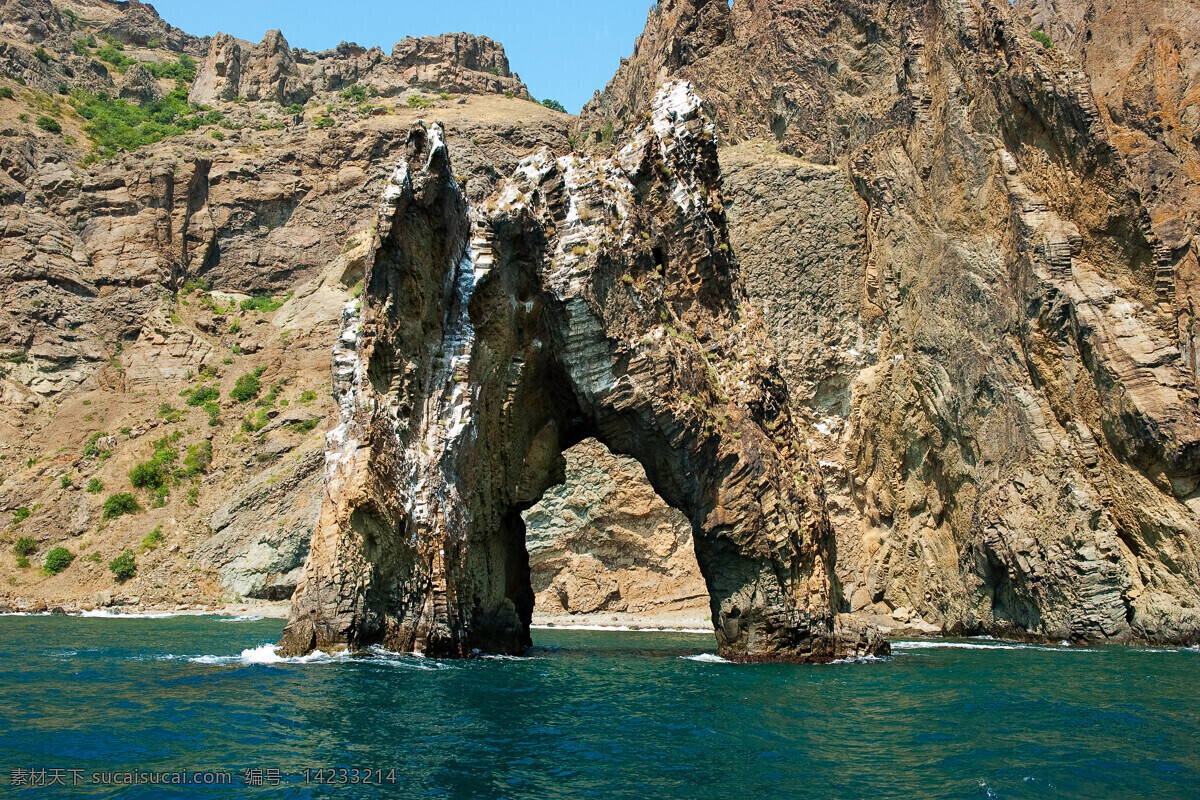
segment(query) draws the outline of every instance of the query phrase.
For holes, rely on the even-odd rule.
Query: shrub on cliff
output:
[[[545,99],[541,101],[542,105],[552,110],[562,113],[567,113],[565,108],[562,104],[555,100],[549,99]]]
[[[252,373],[247,373],[241,376],[236,380],[235,385],[230,394],[232,398],[240,402],[246,402],[257,397],[261,389],[261,382],[259,379],[262,373],[261,368]]]
[[[130,471],[129,475],[131,483],[135,488],[157,489],[163,486],[169,476],[161,463],[151,460],[137,465]]]
[[[197,407],[218,399],[220,395],[219,389],[211,386],[204,386],[193,391],[187,398],[186,403],[188,406]]]
[[[142,509],[136,498],[131,493],[120,493],[109,496],[104,502],[102,519],[107,520],[114,519],[123,515],[140,512]]]
[[[203,440],[196,444],[188,446],[187,454],[183,461],[186,476],[191,477],[207,471],[212,461],[212,444],[210,440]]]
[[[41,129],[53,133],[61,133],[62,129],[60,123],[48,116],[39,116],[35,124]]]
[[[86,491],[92,494],[96,494],[103,490],[103,482],[97,478],[91,478],[86,487]]]
[[[23,557],[31,555],[37,550],[37,543],[31,536],[23,536],[18,538],[14,544],[13,549],[14,553],[19,557]]]
[[[276,310],[283,305],[283,301],[279,301],[268,295],[266,296],[254,296],[241,301],[240,308],[244,311],[256,311],[264,313],[268,313]]]
[[[1032,38],[1039,42],[1044,47],[1047,49],[1051,49],[1053,47],[1053,43],[1048,34],[1040,30],[1033,30],[1030,34]]]
[[[109,568],[118,582],[123,582],[133,577],[136,572],[136,564],[134,555],[132,551],[127,550],[109,562]]]
[[[90,159],[108,158],[123,150],[130,150],[196,129],[207,124],[214,124],[223,118],[223,112],[195,110],[188,103],[187,85],[181,83],[164,98],[139,106],[122,99],[113,99],[106,95],[90,93],[80,89],[72,90],[70,103],[85,120],[84,130],[93,142],[94,152]]]
[[[136,60],[126,56],[110,43],[98,49],[95,53],[97,58],[112,65],[119,72],[124,73],[127,68],[137,63]]]
[[[165,541],[165,537],[161,530],[161,526],[157,526],[152,531],[143,538],[142,543],[143,552],[155,549]]]
[[[190,82],[196,78],[196,63],[194,58],[187,54],[180,54],[176,62],[151,62],[142,65],[157,79],[168,78]]]
[[[67,548],[59,546],[52,549],[47,553],[44,564],[44,571],[48,574],[56,574],[67,568],[75,558],[74,554],[70,552]]]

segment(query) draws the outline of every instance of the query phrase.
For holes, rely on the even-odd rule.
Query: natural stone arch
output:
[[[795,427],[762,325],[740,289],[721,210],[715,143],[688,84],[665,86],[654,102],[653,121],[610,161],[542,152],[528,158],[472,222],[454,179],[440,126],[414,126],[404,162],[390,178],[360,308],[349,306],[333,363],[343,422],[329,436],[325,503],[281,646],[285,652],[372,644],[440,656],[526,649],[533,601],[521,514],[562,478],[562,451],[589,435],[641,463],[657,494],[691,520],[698,562],[709,591],[719,650],[729,657],[819,659],[886,649],[876,631],[837,623],[842,600],[832,568],[835,555],[817,472]]]

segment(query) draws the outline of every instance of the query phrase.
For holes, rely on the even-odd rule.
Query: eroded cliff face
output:
[[[887,650],[877,631],[836,617],[841,601],[819,477],[791,415],[760,319],[745,301],[724,229],[714,139],[688,83],[664,85],[652,102],[649,120],[611,160],[537,152],[487,202],[468,241],[467,205],[454,182],[441,128],[418,126],[410,134],[407,157],[390,179],[361,308],[348,307],[334,368],[344,416],[330,437],[325,504],[281,647],[286,652],[369,645],[445,655],[525,649],[533,600],[521,513],[563,477],[562,449],[589,435],[640,461],[659,495],[691,520],[698,563],[707,583],[719,650],[728,657],[812,660]]]
[[[302,76],[318,61],[328,79],[309,85],[313,101],[300,110],[282,105],[273,89],[214,101],[206,123],[156,142],[95,156],[78,94],[60,94],[58,86],[148,104],[180,89],[175,77],[154,78],[151,68],[181,70],[180,56],[193,55],[202,74],[212,41],[189,36],[165,24],[148,5],[100,0],[0,3],[0,87],[0,149],[0,541],[0,602],[20,608],[106,604],[203,607],[248,597],[287,600],[299,578],[319,508],[325,434],[337,411],[329,392],[328,352],[337,338],[340,308],[354,296],[374,234],[379,193],[417,117],[435,112],[444,121],[467,196],[480,200],[535,147],[566,149],[567,116],[502,92],[519,87],[496,43],[459,34],[420,40],[410,64],[425,70],[369,92],[355,71],[361,47],[295,55],[280,38],[267,37],[277,55],[297,58]],[[426,81],[465,69],[491,90],[454,94]],[[167,463],[162,487],[135,487],[128,473],[155,458]],[[65,572],[47,577],[37,569],[46,552],[58,545],[79,556]],[[274,87],[272,60],[246,57],[239,79]],[[106,564],[127,549],[137,554],[138,574],[119,583]],[[141,511],[114,517],[105,513],[105,501],[118,494],[132,494]],[[231,397],[237,380],[254,374],[262,389],[241,401]],[[36,547],[26,567],[11,546],[22,536]],[[127,59],[123,69],[99,54]],[[193,101],[201,76],[186,87]],[[206,402],[189,403],[200,390]]]
[[[1060,49],[1044,49],[1003,3],[801,4],[776,2],[660,2],[631,58],[582,116],[581,130],[636,125],[638,104],[668,75],[693,79],[719,129],[732,141],[756,137],[808,164],[763,165],[793,194],[813,198],[852,191],[861,202],[862,261],[844,257],[854,247],[853,208],[804,224],[777,226],[766,250],[745,232],[778,211],[778,193],[738,193],[744,179],[735,176],[731,236],[745,264],[747,291],[760,299],[767,326],[782,354],[823,342],[837,352],[812,347],[791,387],[794,412],[821,424],[810,446],[820,456],[833,504],[841,574],[850,606],[861,613],[913,613],[953,631],[1083,640],[1193,641],[1198,635],[1197,410],[1195,379],[1175,315],[1189,250],[1165,245],[1170,232],[1141,190],[1147,177],[1115,143],[1123,135],[1097,103],[1082,65]],[[802,368],[824,361],[850,390],[817,392]],[[842,174],[836,191],[809,177],[827,162]],[[801,309],[814,321],[795,334],[787,319]],[[851,249],[828,253],[831,241]],[[827,269],[842,258],[847,270]]]

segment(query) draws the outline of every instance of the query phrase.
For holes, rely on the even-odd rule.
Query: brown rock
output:
[[[826,659],[861,650],[886,651],[886,643],[865,628],[838,626],[831,543],[816,473],[786,407],[783,385],[770,364],[766,335],[733,276],[720,208],[715,142],[699,116],[699,102],[686,83],[665,85],[654,102],[654,120],[610,163],[536,153],[498,193],[468,248],[467,209],[453,181],[441,127],[412,129],[406,158],[389,182],[360,315],[348,309],[333,368],[344,417],[331,436],[325,503],[281,646],[284,653],[381,642],[388,648],[460,656],[477,649],[512,652],[526,648],[533,601],[520,510],[561,478],[563,445],[587,431],[641,463],[664,499],[692,520],[698,563],[707,580],[720,652],[736,658]],[[648,230],[670,231],[657,240],[634,235]],[[402,284],[438,288],[400,291]],[[748,358],[748,345],[765,355]]]

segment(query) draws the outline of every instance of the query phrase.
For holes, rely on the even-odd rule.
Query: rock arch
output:
[[[404,161],[389,179],[361,302],[346,307],[333,372],[343,418],[328,440],[325,499],[303,579],[280,648],[288,653],[380,643],[390,649],[447,656],[526,649],[533,602],[521,514],[563,477],[562,450],[589,436],[640,462],[656,492],[691,521],[698,564],[708,586],[719,651],[729,658],[819,660],[887,649],[878,632],[837,617],[842,600],[833,570],[834,546],[817,471],[797,431],[761,322],[744,297],[724,226],[715,144],[690,85],[672,82],[654,98],[651,120],[610,160],[540,152],[528,158],[483,209],[469,210],[453,177],[441,126],[413,126]]]

